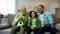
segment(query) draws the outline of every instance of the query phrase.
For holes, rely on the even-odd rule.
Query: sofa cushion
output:
[[[14,21],[15,15],[15,14],[8,14],[8,23],[12,24],[13,19]]]
[[[12,29],[11,28],[7,28],[7,29],[0,30],[0,34],[12,34]]]
[[[56,29],[58,29],[60,32],[60,23],[58,23],[55,25]]]
[[[7,29],[5,28],[11,27],[11,25],[7,23],[1,23],[0,26],[0,30],[3,29]]]

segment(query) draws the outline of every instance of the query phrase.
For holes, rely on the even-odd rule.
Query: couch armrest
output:
[[[7,23],[1,23],[0,26],[0,30],[3,29],[5,29],[11,27],[11,25]]]

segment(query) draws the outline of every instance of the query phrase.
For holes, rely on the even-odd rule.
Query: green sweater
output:
[[[31,18],[29,19],[29,27],[31,27],[32,25],[35,25],[38,26],[40,28],[41,27],[41,21],[37,17],[36,20],[33,19]],[[34,22],[34,21],[36,21]],[[34,20],[34,21],[33,20]]]
[[[27,13],[23,15],[20,13],[18,13],[15,17],[12,23],[12,26],[17,24],[19,21],[20,20],[19,17],[22,16],[21,19],[24,23],[24,26],[27,26],[27,22],[29,14]]]

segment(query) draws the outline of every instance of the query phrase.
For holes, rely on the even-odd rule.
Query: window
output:
[[[8,14],[15,14],[15,0],[0,0],[0,13],[7,15]]]

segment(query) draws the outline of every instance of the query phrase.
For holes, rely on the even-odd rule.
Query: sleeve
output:
[[[21,14],[17,14],[14,19],[12,23],[12,26],[15,25],[18,20],[18,18],[20,15]]]
[[[41,26],[41,21],[38,19],[37,18],[36,24],[40,29]]]
[[[49,12],[48,17],[49,23],[52,24],[54,23],[53,20],[52,16]]]
[[[30,24],[30,17],[28,17],[28,27],[32,26]]]

